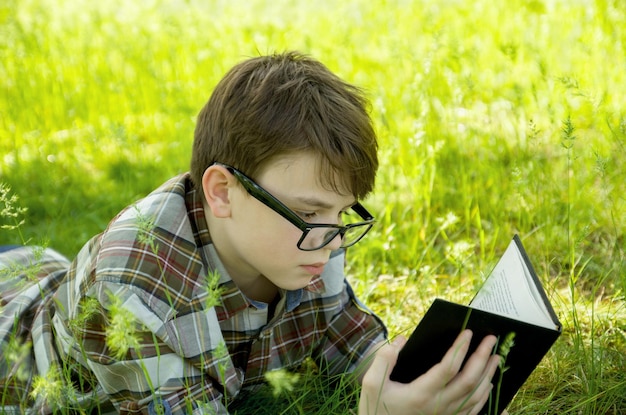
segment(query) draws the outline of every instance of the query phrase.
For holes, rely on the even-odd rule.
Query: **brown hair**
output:
[[[276,157],[307,151],[319,156],[322,184],[336,191],[347,189],[358,199],[364,198],[373,188],[378,165],[376,136],[368,112],[368,102],[360,89],[340,79],[321,63],[296,51],[249,59],[233,67],[218,84],[209,100],[201,111],[196,125],[191,164],[191,178],[199,190],[204,171],[215,162],[231,165],[253,178]]]

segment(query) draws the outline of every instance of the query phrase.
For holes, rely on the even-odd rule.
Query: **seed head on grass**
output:
[[[27,281],[34,282],[38,281],[38,276],[41,270],[41,261],[44,256],[46,247],[44,243],[43,245],[34,246],[32,249],[33,259],[28,265],[24,267],[23,271],[26,277]]]
[[[145,215],[140,211],[139,207],[135,205],[134,208],[137,214],[137,224],[139,231],[137,238],[140,242],[150,247],[152,252],[156,254],[158,251],[158,246],[155,241],[155,237],[153,233],[155,220],[153,217],[149,217]]]
[[[474,247],[474,245],[468,241],[465,240],[462,240],[446,245],[445,250],[445,254],[447,259],[457,266],[462,267],[472,255]]]
[[[504,377],[504,373],[510,368],[506,366],[506,361],[507,357],[510,352],[511,348],[515,345],[514,341],[516,334],[515,332],[509,332],[500,343],[498,347],[497,353],[500,357],[499,366],[499,375],[497,380],[495,384],[495,389],[492,393],[495,397],[495,407],[499,407],[499,401],[501,388]],[[489,412],[491,415],[491,404]]]
[[[264,376],[266,380],[269,384],[271,386],[274,397],[277,397],[284,393],[292,392],[295,386],[298,381],[300,376],[298,373],[294,373],[290,372],[285,369],[278,369],[272,371],[266,372]]]
[[[11,230],[17,230],[25,223],[23,216],[27,209],[18,205],[19,196],[11,193],[11,187],[3,183],[0,183],[0,218],[6,219],[9,223],[4,223],[0,224],[0,229]]]
[[[501,372],[505,372],[508,368],[504,366],[506,359],[511,349],[515,344],[514,340],[516,335],[515,332],[509,332],[504,339],[500,344],[498,348],[498,354],[501,358],[500,363],[499,362]]]
[[[45,251],[45,244],[32,247],[32,259],[27,263],[13,263],[1,269],[0,270],[0,282],[9,282],[4,288],[7,289],[17,290],[30,283],[37,283],[39,280],[39,276],[42,268],[41,264]]]
[[[210,271],[207,275],[207,290],[208,294],[205,303],[205,307],[208,309],[216,306],[221,304],[221,296],[223,291],[223,287],[219,287],[219,283],[220,275],[218,271]]]
[[[33,387],[30,395],[36,400],[43,403],[48,406],[55,408],[63,408],[66,402],[73,399],[73,389],[68,382],[65,382],[61,369],[56,366],[51,366],[49,371],[43,376],[35,376],[33,383]]]
[[[111,292],[109,298],[111,303],[110,308],[110,319],[109,324],[106,330],[106,344],[113,352],[115,358],[122,359],[128,353],[129,349],[133,349],[138,350],[140,345],[139,335],[137,333],[138,322],[134,314],[123,306],[121,300]]]
[[[230,357],[229,351],[225,341],[221,340],[216,347],[213,352],[213,354],[217,362],[220,379],[223,383],[226,379],[226,372],[228,365],[228,361]],[[228,400],[228,393],[227,389],[224,389],[224,396],[225,400]]]
[[[28,278],[24,279],[18,278],[23,275],[31,275],[36,273],[28,269],[30,268],[21,264],[10,264],[10,265],[0,270],[0,282],[11,281],[11,288],[18,289],[22,286],[27,283]]]
[[[229,357],[229,352],[226,344],[223,340],[219,342],[219,343],[214,350],[213,354],[217,360],[221,362]]]
[[[69,321],[69,327],[72,332],[79,337],[78,334],[80,331],[84,329],[90,319],[97,313],[100,308],[100,302],[95,298],[91,297],[87,297],[81,301],[80,306],[80,310],[77,315],[77,316]]]
[[[436,218],[435,221],[439,226],[439,230],[443,231],[449,228],[453,225],[459,222],[459,218],[455,213],[450,211],[445,216]]]
[[[574,134],[575,128],[572,121],[569,115],[568,118],[563,122],[562,131],[562,139],[561,143],[562,147],[567,150],[571,150],[574,145],[574,141],[576,140],[576,136]]]
[[[6,362],[12,369],[12,371],[17,380],[25,381],[29,378],[31,369],[27,366],[26,362],[30,354],[32,346],[31,342],[22,342],[22,340],[14,336],[11,336],[4,351]]]

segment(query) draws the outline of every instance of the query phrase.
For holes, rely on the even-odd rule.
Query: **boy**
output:
[[[119,413],[227,413],[227,405],[243,390],[252,390],[263,382],[264,374],[274,369],[295,367],[310,357],[328,374],[347,373],[366,367],[369,355],[376,355],[364,376],[358,413],[427,414],[477,413],[487,398],[498,357],[490,355],[496,338],[488,337],[459,372],[472,333],[463,332],[440,364],[411,384],[398,384],[387,379],[403,340],[385,346],[386,331],[381,321],[359,304],[343,274],[345,249],[360,240],[372,226],[375,218],[358,202],[372,191],[378,163],[376,139],[361,91],[334,76],[323,64],[296,52],[250,59],[235,66],[219,83],[197,119],[190,173],[175,177],[115,217],[104,232],[90,240],[71,264],[54,252],[17,248],[0,255],[0,263],[18,277],[2,283],[0,329],[3,390],[14,389],[15,409],[52,413],[54,406],[91,408],[94,403],[109,405]],[[40,376],[62,380],[66,386],[60,398],[42,393],[30,394],[33,369]],[[18,284],[30,274],[20,271],[19,264],[37,264],[37,284]],[[31,341],[34,351],[12,360],[7,352]]]

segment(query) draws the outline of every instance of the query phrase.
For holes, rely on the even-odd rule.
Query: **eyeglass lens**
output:
[[[299,245],[301,249],[312,250],[321,248],[329,243],[341,233],[341,247],[348,247],[359,241],[371,227],[371,224],[363,224],[363,225],[345,228],[323,227],[310,228],[302,239]],[[351,225],[359,222],[357,215],[353,214],[344,214],[342,219],[343,225]]]

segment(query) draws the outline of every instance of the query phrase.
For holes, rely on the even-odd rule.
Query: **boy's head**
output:
[[[249,59],[233,67],[219,83],[199,115],[195,133],[191,166],[191,176],[196,187],[202,191],[200,184],[205,170],[217,161],[234,167],[255,179],[276,158],[304,152],[314,154],[319,161],[319,177],[323,186],[341,193],[348,192],[358,200],[364,198],[373,188],[378,165],[376,136],[367,110],[367,101],[359,89],[343,81],[315,59],[293,52]]]

